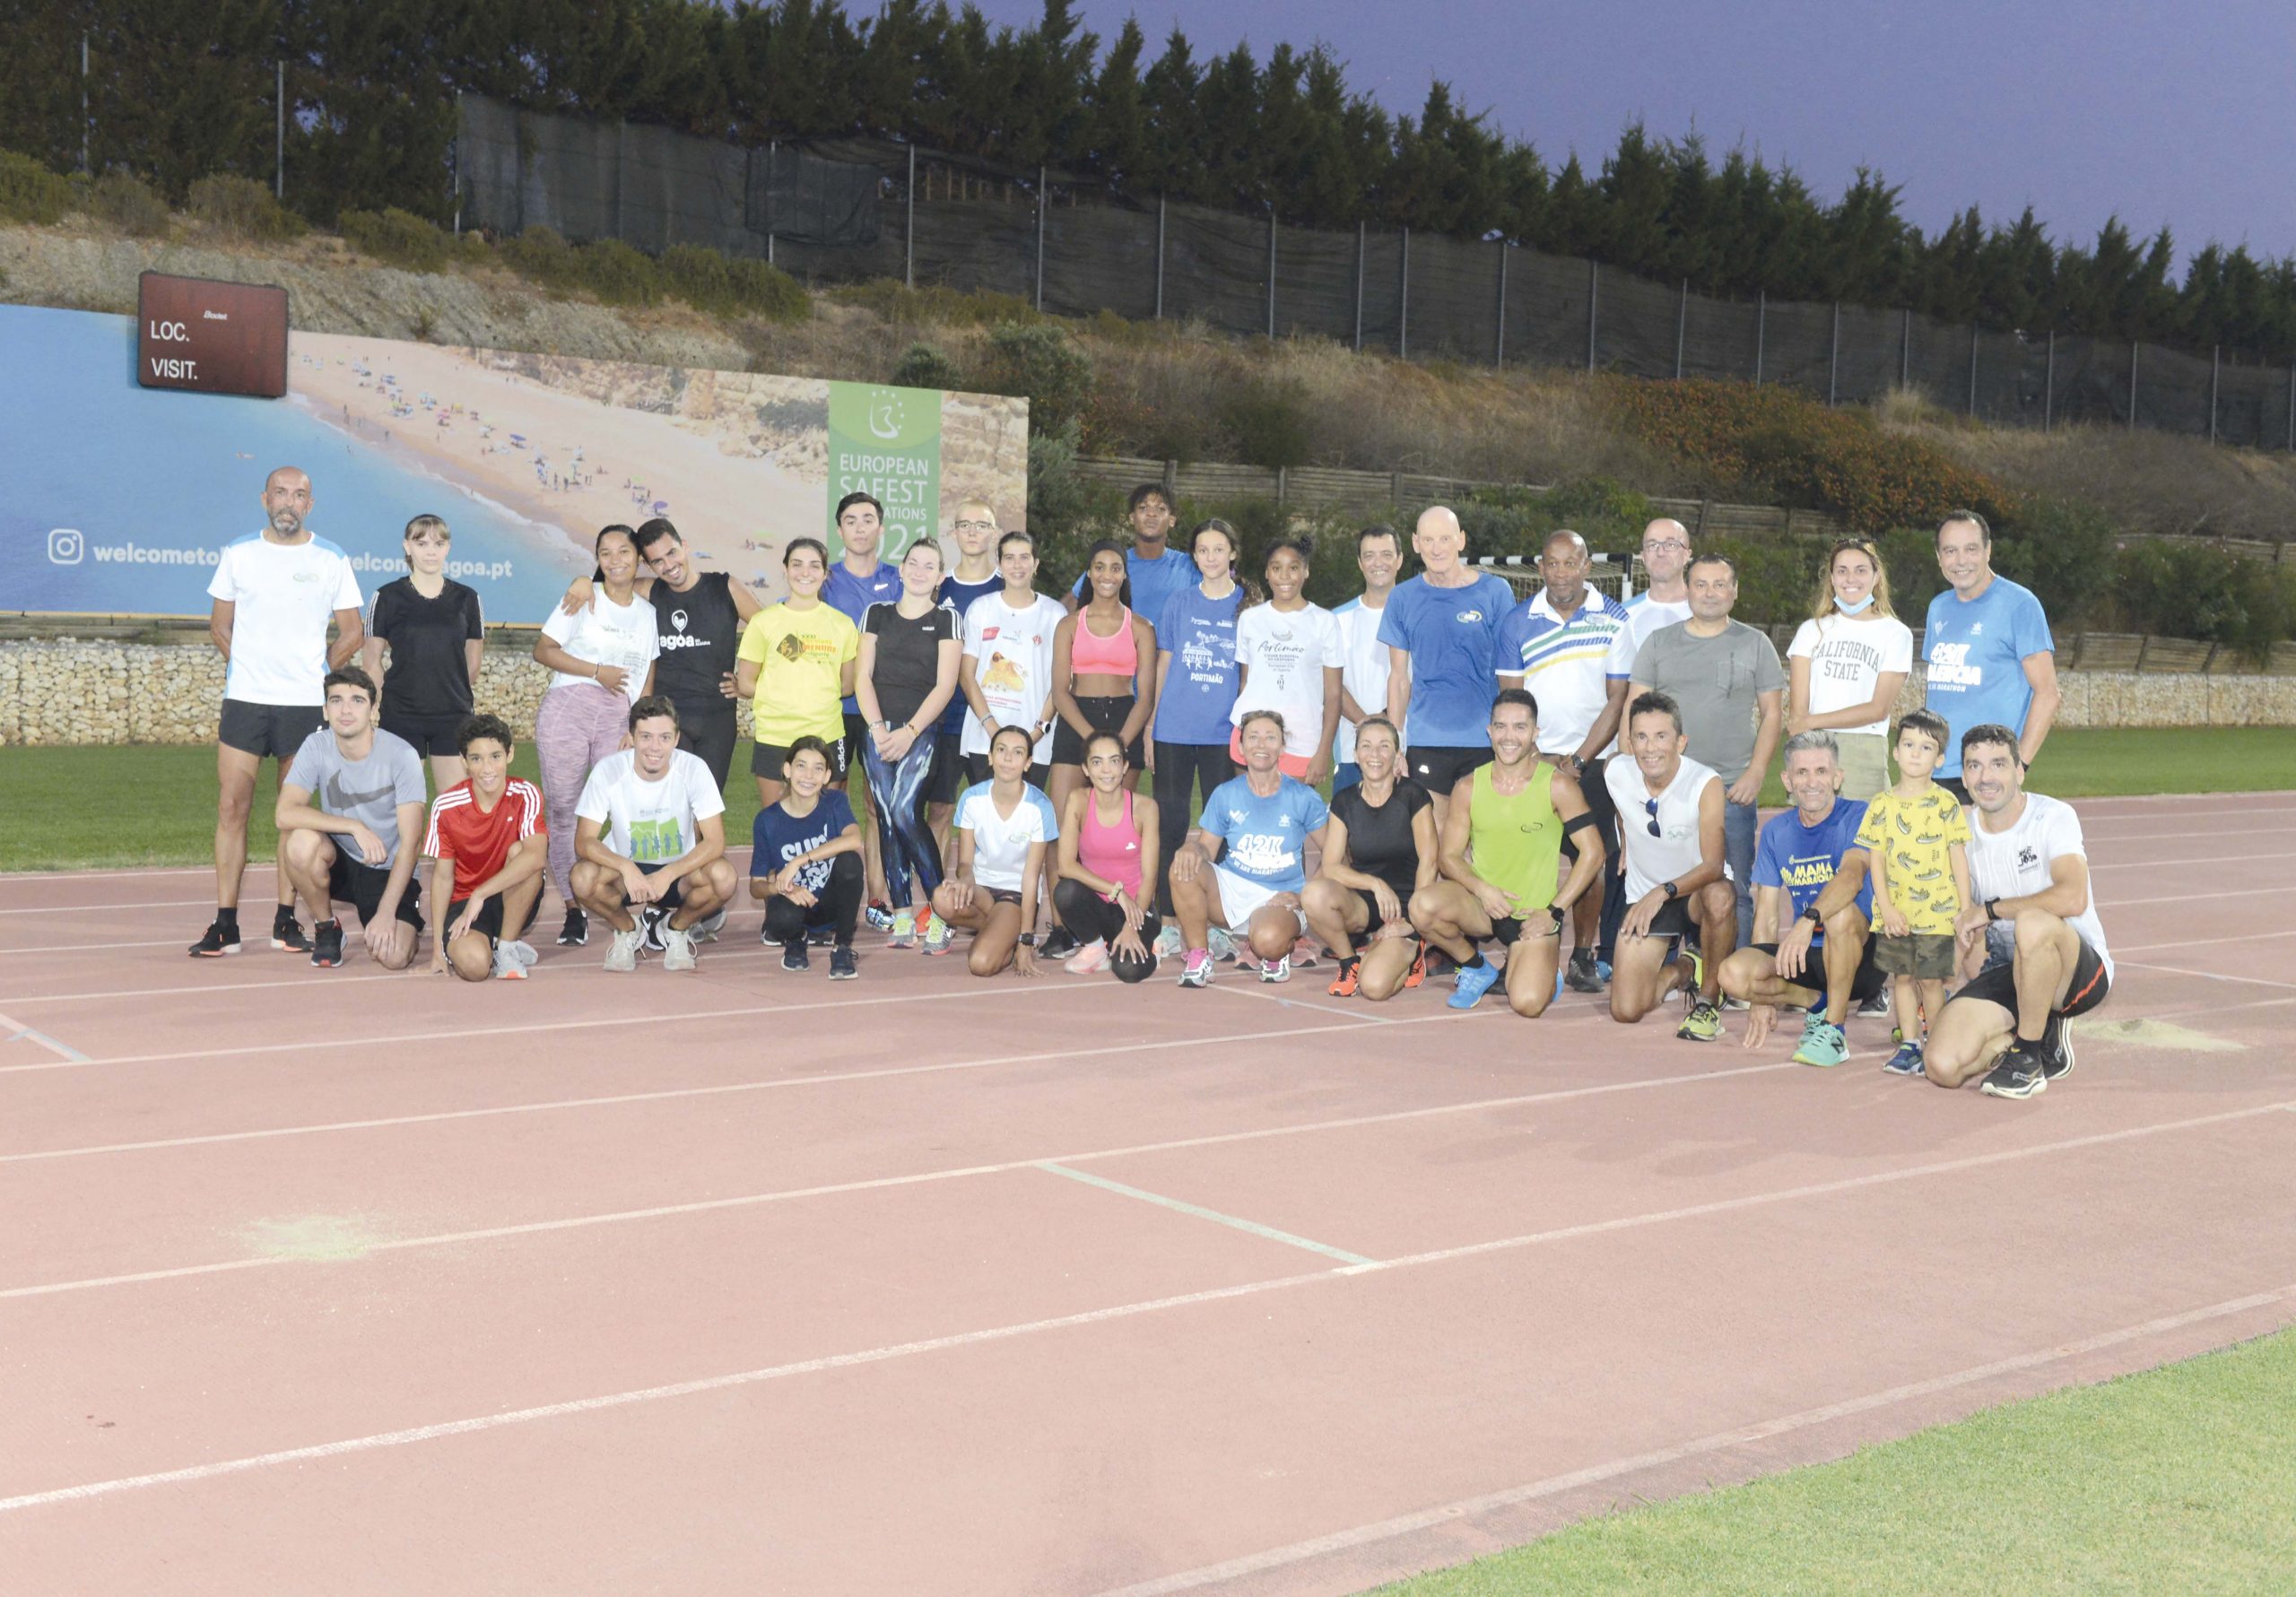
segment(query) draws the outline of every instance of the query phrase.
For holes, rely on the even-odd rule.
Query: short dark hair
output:
[[[356,665],[346,665],[329,672],[323,681],[323,697],[336,685],[354,687],[363,691],[367,696],[370,706],[378,702],[378,696],[376,685],[367,672]]]
[[[1400,534],[1393,525],[1383,523],[1377,523],[1361,527],[1356,536],[1356,544],[1359,553],[1366,542],[1384,537],[1396,542],[1399,551],[1402,540]]]
[[[1239,735],[1256,721],[1262,720],[1273,721],[1280,733],[1288,733],[1284,717],[1278,710],[1265,707],[1259,707],[1244,712],[1238,725]]]
[[[1942,752],[1949,746],[1950,728],[1944,717],[1926,708],[1919,708],[1909,712],[1900,718],[1896,732],[1898,738],[1909,730],[1930,738]]]
[[[641,720],[657,717],[667,717],[674,728],[680,722],[674,703],[666,696],[656,694],[641,698],[632,704],[628,719],[629,729],[634,733]]]
[[[656,543],[666,539],[683,544],[683,538],[672,522],[664,517],[655,517],[643,522],[636,530],[634,541],[641,557]]]
[[[1987,723],[1971,727],[1965,732],[1961,740],[1961,748],[1964,763],[1971,748],[1982,745],[2003,745],[2022,761],[2021,747],[2017,733],[2005,725],[1996,723]]]
[[[991,735],[989,742],[990,752],[994,751],[998,740],[1008,734],[1020,738],[1025,750],[1033,752],[1033,741],[1027,728],[1015,725],[1007,724],[999,725],[996,733]]]
[[[857,490],[842,497],[837,503],[833,519],[840,520],[845,511],[857,505],[866,504],[874,510],[880,522],[883,522],[883,508],[882,503],[873,495],[864,490]]]
[[[1728,569],[1735,579],[1739,576],[1738,564],[1728,555],[1717,551],[1693,554],[1685,568],[1685,573],[1701,564],[1720,564]]]
[[[1987,518],[1975,509],[1957,508],[1949,511],[1942,517],[1937,529],[1936,539],[1941,543],[1944,528],[1957,521],[1975,525],[1979,532],[1982,543],[1988,548],[1992,541],[1992,532]]]
[[[1127,495],[1126,508],[1127,516],[1135,512],[1145,500],[1152,497],[1162,500],[1168,512],[1173,510],[1174,507],[1171,494],[1161,482],[1144,482],[1133,487]]]
[[[1024,530],[1013,529],[1003,532],[997,540],[996,551],[999,561],[1005,545],[1016,541],[1025,543],[1033,551],[1036,546],[1036,542],[1032,535]]]
[[[1501,689],[1494,697],[1491,708],[1494,718],[1497,709],[1504,706],[1518,706],[1526,709],[1534,725],[1537,724],[1538,709],[1535,696],[1529,690],[1521,688]]]
[[[1683,729],[1679,704],[1672,696],[1654,690],[1637,696],[1629,707],[1627,720],[1630,726],[1635,718],[1646,714],[1665,714],[1672,721],[1678,733]]]
[[[825,567],[830,562],[825,542],[822,540],[809,536],[801,536],[790,540],[784,548],[783,563],[786,568],[796,553],[803,550],[810,550],[819,557]]]
[[[457,729],[457,744],[459,752],[467,758],[471,745],[479,741],[491,740],[499,742],[508,753],[514,751],[515,742],[510,726],[499,716],[482,712],[466,716]]]
[[[785,770],[799,753],[810,751],[820,755],[825,767],[834,773],[836,764],[826,742],[817,735],[808,734],[795,739],[787,748],[784,756]]]

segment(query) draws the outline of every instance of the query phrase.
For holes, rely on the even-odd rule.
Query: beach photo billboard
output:
[[[218,551],[263,525],[259,493],[271,468],[297,465],[313,479],[312,531],[349,551],[365,594],[404,573],[400,533],[416,514],[441,515],[452,529],[449,574],[478,590],[490,621],[541,621],[570,577],[591,570],[590,549],[601,526],[667,516],[707,569],[726,569],[767,600],[780,594],[780,550],[792,538],[832,533],[834,501],[857,486],[885,502],[888,559],[923,536],[944,536],[961,499],[986,499],[1005,526],[1025,526],[1028,414],[1024,399],[295,332],[290,336],[288,395],[277,400],[164,391],[138,386],[135,319],[80,311],[0,306],[0,338],[12,374],[0,389],[0,435],[8,444],[0,485],[0,545],[10,552],[0,612],[204,618]]]

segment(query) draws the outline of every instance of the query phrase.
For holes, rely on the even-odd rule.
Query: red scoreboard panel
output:
[[[137,375],[142,386],[277,398],[285,395],[288,380],[288,294],[283,287],[245,284],[144,272],[140,278]]]

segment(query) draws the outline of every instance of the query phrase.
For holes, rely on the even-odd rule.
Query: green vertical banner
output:
[[[828,476],[825,512],[832,559],[843,554],[835,523],[835,505],[848,493],[865,490],[883,503],[886,532],[880,558],[897,561],[915,542],[937,535],[943,396],[939,390],[832,381],[829,384]]]

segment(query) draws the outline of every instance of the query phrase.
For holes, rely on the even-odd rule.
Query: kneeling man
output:
[[[2095,907],[2081,826],[2072,808],[2059,800],[2023,791],[2024,767],[2016,733],[2000,724],[1970,728],[1961,739],[1962,779],[1972,800],[1968,855],[1974,903],[1964,908],[1956,929],[1965,967],[1982,961],[1982,968],[1945,1003],[1931,1029],[1925,1065],[1931,1081],[1954,1088],[1981,1075],[1984,1093],[2019,1100],[2037,1095],[2074,1067],[2070,1019],[2097,1008],[2109,995],[2114,968]]]
[[[430,898],[440,926],[430,969],[435,974],[451,970],[463,980],[524,979],[537,959],[535,950],[519,937],[533,917],[541,892],[548,844],[542,794],[535,783],[509,775],[515,744],[507,723],[489,713],[466,717],[457,736],[467,778],[439,794],[432,804],[423,853],[436,862]]]
[[[1720,982],[1725,993],[1752,1006],[1743,1044],[1752,1049],[1768,1039],[1779,1004],[1794,1004],[1808,1011],[1794,1062],[1829,1068],[1848,1058],[1844,1025],[1850,1007],[1883,990],[1871,935],[1871,885],[1857,840],[1867,810],[1866,803],[1839,797],[1842,772],[1835,733],[1819,729],[1797,733],[1785,744],[1784,782],[1796,807],[1769,820],[1760,835],[1753,876],[1756,896],[1754,943],[1734,953],[1721,967]]]
[[[369,955],[387,969],[404,970],[413,960],[422,924],[413,874],[416,838],[423,824],[425,789],[422,758],[409,742],[375,725],[375,685],[364,670],[344,666],[324,679],[326,725],[306,736],[284,777],[274,812],[283,868],[315,920],[309,960],[316,968],[337,968],[344,962],[344,932],[332,906],[345,901],[356,907]]]
[[[665,696],[639,699],[629,713],[631,746],[608,756],[591,769],[577,805],[576,863],[569,878],[577,902],[614,929],[604,967],[613,972],[634,971],[646,931],[631,910],[658,916],[665,972],[691,971],[697,963],[691,927],[730,903],[737,881],[733,867],[724,857],[723,795],[709,767],[700,756],[680,749],[677,710]]]
[[[1725,853],[1726,787],[1717,771],[1687,757],[1679,706],[1665,693],[1646,690],[1629,706],[1625,758],[1610,760],[1605,773],[1618,815],[1627,907],[1621,922],[1611,994],[1612,1017],[1622,1023],[1636,1023],[1678,987],[1691,989],[1694,1002],[1676,1035],[1688,1040],[1712,1041],[1720,1036],[1718,972],[1735,947],[1735,899]],[[1682,944],[1696,931],[1703,958],[1678,958]]]

